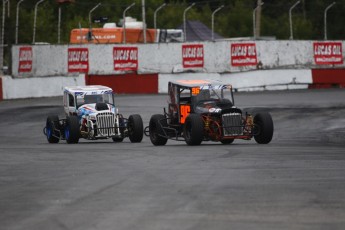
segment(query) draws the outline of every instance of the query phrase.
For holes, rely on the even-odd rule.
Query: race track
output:
[[[114,143],[110,140],[94,141],[81,140],[79,144],[67,145],[64,141],[58,144],[48,144],[42,132],[48,114],[63,114],[62,97],[5,101],[0,102],[0,230],[21,230],[67,230],[119,230],[156,230],[263,229],[308,229],[312,230],[345,229],[345,90],[341,89],[235,93],[236,105],[254,113],[260,110],[269,111],[273,117],[275,128],[274,138],[269,145],[259,145],[252,141],[237,140],[230,146],[205,141],[199,146],[188,146],[183,142],[168,141],[167,146],[155,147],[146,136],[142,143],[132,144],[126,138],[123,143]],[[162,113],[167,100],[167,95],[119,95],[116,103],[125,117],[135,113],[141,114],[146,127],[152,114]]]

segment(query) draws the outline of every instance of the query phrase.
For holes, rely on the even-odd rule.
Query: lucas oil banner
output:
[[[342,43],[340,42],[314,42],[313,46],[314,54],[314,58],[315,64],[320,65],[326,65],[343,64]]]
[[[204,66],[204,48],[202,44],[193,44],[191,45],[182,45],[182,54],[183,64],[183,68],[203,68]]]
[[[117,71],[136,71],[138,68],[138,47],[114,47],[113,50],[114,70]]]
[[[257,65],[257,57],[256,44],[254,43],[233,43],[235,44],[231,44],[231,65],[234,66],[250,66]]]
[[[32,71],[32,67],[33,55],[32,47],[20,47],[19,52],[19,62],[18,71],[19,73],[30,72]]]
[[[89,69],[89,52],[87,48],[69,48],[68,51],[68,72],[80,72],[87,73]]]

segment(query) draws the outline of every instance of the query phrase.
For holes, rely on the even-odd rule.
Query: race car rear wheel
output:
[[[221,140],[221,143],[225,145],[228,145],[233,143],[234,141],[234,139],[225,139]]]
[[[143,122],[141,116],[137,114],[133,114],[135,115],[130,115],[128,119],[128,135],[131,142],[134,143],[141,142],[143,138]]]
[[[60,139],[60,132],[56,131],[60,129],[60,125],[58,116],[54,116],[56,115],[52,116],[48,116],[46,123],[46,133],[47,139],[49,143],[58,143]]]
[[[203,120],[201,116],[197,114],[190,114],[186,119],[184,127],[184,136],[185,140],[188,145],[200,145],[203,139],[204,124]]]
[[[166,144],[168,140],[165,136],[164,132],[162,127],[167,127],[167,121],[164,115],[158,114],[151,116],[151,118],[149,124],[149,129],[150,139],[153,145],[157,146],[161,146]]]
[[[258,113],[254,118],[254,123],[255,127],[254,129],[255,133],[254,137],[255,141],[259,144],[267,144],[272,140],[274,128],[272,118],[270,114],[265,112],[266,113]]]
[[[70,144],[78,143],[79,142],[80,134],[79,125],[79,121],[77,116],[68,116],[66,119],[65,134],[65,138],[67,143]]]

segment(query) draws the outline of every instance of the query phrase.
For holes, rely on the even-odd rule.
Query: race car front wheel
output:
[[[151,117],[149,125],[149,131],[150,139],[153,145],[157,146],[161,146],[166,144],[168,140],[165,136],[166,136],[164,133],[163,127],[167,127],[167,121],[164,115],[158,114],[156,114]]]
[[[197,114],[190,114],[186,119],[184,127],[184,136],[185,140],[188,145],[200,145],[203,139],[204,124],[203,120],[201,116]]]
[[[58,130],[60,129],[60,125],[58,116],[48,116],[46,123],[46,129],[45,133],[48,141],[50,143],[58,143],[60,139],[60,133]]]
[[[268,144],[272,140],[274,128],[272,118],[270,114],[265,112],[266,113],[258,113],[254,118],[254,129],[256,134],[254,136],[255,141],[259,144]]]
[[[130,115],[128,119],[128,134],[129,138],[132,143],[137,143],[142,141],[143,137],[143,122],[141,116],[137,114],[133,114],[135,115]]]
[[[112,138],[113,142],[122,142],[124,138],[120,137],[114,137]]]
[[[77,116],[68,116],[66,119],[65,134],[65,138],[67,143],[70,144],[78,143],[79,142],[80,134],[79,125],[79,121]]]
[[[234,141],[234,139],[225,139],[221,140],[221,143],[225,145],[228,145],[233,143]]]

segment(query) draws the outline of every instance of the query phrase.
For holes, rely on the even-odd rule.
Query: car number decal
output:
[[[198,95],[200,92],[200,87],[193,87],[192,90],[192,95]]]
[[[187,116],[189,115],[190,111],[190,105],[188,104],[186,105],[180,105],[180,123],[183,124],[184,124]]]

